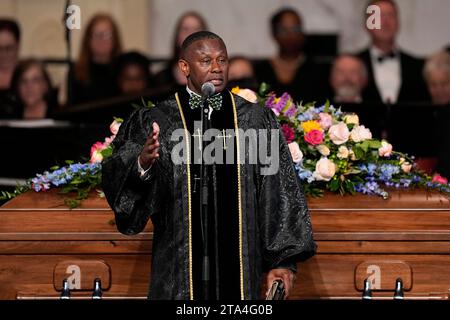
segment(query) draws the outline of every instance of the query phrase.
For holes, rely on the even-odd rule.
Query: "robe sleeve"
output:
[[[314,242],[310,216],[305,197],[298,177],[295,171],[293,160],[277,119],[271,110],[265,108],[263,114],[264,127],[268,130],[267,148],[270,152],[271,139],[279,139],[279,149],[274,151],[279,151],[279,170],[273,175],[262,175],[259,171],[259,191],[258,200],[259,224],[261,235],[263,257],[265,264],[265,269],[286,268],[296,272],[296,265],[298,261],[303,261],[315,254],[316,246]],[[279,134],[273,134],[269,129],[278,129]],[[272,158],[277,155],[271,154]]]
[[[116,137],[113,142],[113,154],[102,163],[102,186],[107,200],[115,215],[115,219],[118,230],[122,233],[129,235],[136,234],[140,232],[144,229],[149,218],[161,211],[162,195],[162,184],[159,172],[159,165],[158,160],[154,163],[145,177],[145,179],[141,178],[138,168],[138,157],[147,138],[152,129],[151,129],[153,121],[150,115],[150,110],[142,108],[136,111],[122,124]]]

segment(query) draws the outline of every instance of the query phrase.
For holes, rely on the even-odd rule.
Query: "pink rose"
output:
[[[332,125],[332,117],[330,114],[326,113],[319,113],[320,120],[319,121],[320,124],[323,129],[326,130]]]
[[[324,139],[324,135],[322,131],[316,130],[312,130],[306,134],[304,138],[305,141],[312,145],[318,145],[322,143]]]
[[[410,172],[412,168],[412,164],[409,163],[409,162],[405,162],[401,164],[401,168],[403,172],[408,173]]]
[[[105,149],[106,147],[103,143],[99,142],[97,142],[93,145],[92,145],[90,153],[91,156],[90,161],[92,163],[100,162],[103,160],[103,156],[101,153],[101,151]]]
[[[120,122],[116,120],[115,120],[111,123],[110,128],[111,133],[115,136],[118,132],[121,124],[121,122]]]
[[[447,184],[448,183],[448,179],[438,174],[435,174],[433,177],[432,182],[437,183],[443,184]]]
[[[289,149],[294,162],[295,163],[300,163],[303,158],[303,154],[297,142],[293,142],[288,144]]]
[[[392,152],[392,145],[387,142],[383,140],[381,143],[381,147],[378,150],[379,156],[383,157],[387,157],[391,156]]]
[[[107,147],[112,143],[115,138],[115,135],[110,136],[112,137],[106,137],[105,139],[104,146]]]
[[[292,129],[289,125],[285,124],[284,123],[281,127],[281,129],[286,140],[286,141],[288,144],[294,141],[295,137],[295,133],[294,129]]]
[[[339,122],[339,123],[330,127],[328,132],[331,140],[334,144],[339,145],[340,145],[348,141],[350,133],[348,128],[346,124],[343,122]]]

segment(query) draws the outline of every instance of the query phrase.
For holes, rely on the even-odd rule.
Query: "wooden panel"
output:
[[[412,270],[412,283],[411,290],[405,293],[405,296],[412,295],[437,294],[439,297],[450,292],[450,255],[402,255],[388,254],[382,255],[376,254],[372,255],[368,254],[318,254],[309,260],[298,265],[298,273],[293,294],[291,299],[302,299],[309,298],[316,299],[321,298],[346,297],[361,298],[361,293],[357,288],[355,281],[355,271],[358,265],[364,262],[372,260],[394,260],[401,261],[409,265]],[[382,292],[378,295],[392,298],[394,291]]]
[[[371,260],[360,263],[355,270],[355,283],[357,290],[363,291],[364,287],[364,282],[366,279],[369,281],[371,290],[395,290],[395,287],[397,279],[401,279],[403,288],[405,290],[411,290],[412,282],[412,271],[410,266],[406,263],[402,261],[392,260],[387,259],[383,260]]]
[[[57,291],[62,291],[63,287],[63,281],[67,279],[70,290],[88,291],[89,290],[93,291],[94,285],[94,280],[99,279],[103,290],[109,290],[111,283],[111,271],[109,266],[103,261],[93,259],[89,260],[67,260],[61,261],[54,267],[54,286]]]
[[[354,208],[373,209],[375,208],[388,211],[392,211],[392,209],[412,209],[414,210],[423,208],[426,209],[442,209],[449,208],[450,203],[450,199],[440,193],[432,191],[428,191],[423,189],[395,190],[388,190],[390,194],[389,199],[385,200],[377,196],[368,196],[360,194],[342,196],[327,192],[323,198],[308,198],[308,206],[312,209],[331,211],[338,209],[349,209]]]
[[[404,231],[408,232],[415,231],[446,232],[450,233],[450,218],[449,209],[446,211],[442,210],[436,211],[431,210],[409,211],[381,211],[377,210],[371,211],[358,211],[354,210],[344,211],[313,211],[311,216],[314,229],[321,232],[337,232],[341,231],[350,232],[365,232]]]
[[[110,240],[108,241],[46,241],[44,246],[43,242],[29,241],[0,241],[0,252],[3,254],[82,254],[97,254],[101,253],[118,254],[151,254],[151,241],[144,241],[122,240],[120,241]]]
[[[100,210],[111,211],[105,199],[97,196],[96,192],[92,192],[89,198],[82,201],[81,206],[75,209],[70,209],[63,203],[67,196],[58,193],[58,189],[52,189],[48,191],[36,193],[37,192],[32,191],[25,193],[9,201],[0,208],[0,211],[8,209],[19,210],[34,210],[39,209],[50,210],[77,211]]]
[[[450,254],[450,243],[447,241],[438,242],[414,241],[316,241],[318,248],[318,254],[327,253],[342,253],[340,254],[348,253],[385,254],[387,253],[392,254]]]
[[[137,297],[146,297],[148,292],[150,269],[150,259],[149,255],[135,254],[98,254],[93,256],[87,255],[68,255],[0,255],[0,299],[16,299],[19,292],[26,296],[32,297],[47,296],[59,296],[60,292],[56,291],[54,284],[54,276],[53,271],[55,266],[62,261],[73,260],[85,260],[90,261],[93,259],[105,262],[111,268],[111,287],[103,292],[103,297],[122,297],[126,296]]]
[[[298,266],[299,272],[291,299],[361,299],[361,274],[356,278],[358,266],[363,270],[362,264],[374,261],[389,269],[387,283],[391,286],[392,279],[400,275],[409,289],[405,292],[405,299],[448,299],[450,287],[450,201],[439,194],[416,190],[403,192],[393,191],[389,200],[366,196],[343,197],[327,194],[322,199],[309,199],[315,240],[318,244],[318,252],[316,256]],[[89,261],[103,261],[111,269],[110,288],[104,291],[104,299],[129,297],[141,299],[146,297],[149,283],[152,237],[152,224],[148,224],[144,232],[132,237],[121,235],[112,222],[114,216],[104,199],[94,196],[84,202],[81,208],[70,210],[63,205],[63,197],[53,191],[39,194],[32,192],[22,195],[0,208],[0,299],[23,299],[58,298],[60,293],[55,289],[53,270],[58,263],[74,260]],[[389,267],[394,260],[410,267],[410,279],[405,281],[405,268]],[[373,296],[378,299],[392,299],[393,291],[376,291]],[[89,292],[74,292],[73,297],[79,299],[91,298]]]
[[[318,241],[406,241],[410,240],[417,241],[450,241],[450,233],[448,232],[419,231],[413,232],[407,232],[403,231],[399,232],[389,232],[391,231],[375,232],[322,232],[319,227],[314,227],[314,239]]]

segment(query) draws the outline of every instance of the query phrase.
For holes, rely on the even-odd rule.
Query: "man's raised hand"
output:
[[[159,135],[160,129],[158,124],[155,121],[152,125],[152,131],[149,135],[141,152],[139,158],[139,162],[142,168],[146,170],[154,163],[159,156],[159,149],[160,145],[159,140]]]

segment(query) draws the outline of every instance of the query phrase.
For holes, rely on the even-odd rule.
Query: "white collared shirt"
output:
[[[378,57],[383,56],[382,51],[375,47],[371,47],[370,50],[371,62],[372,64],[375,82],[383,102],[392,104],[397,102],[398,97],[402,81],[401,76],[401,65],[399,55],[397,54],[392,58],[386,59],[381,62],[378,61]]]
[[[188,85],[186,85],[186,89],[188,93],[190,96],[195,95],[199,97],[201,97],[201,95],[195,92],[188,87]]]

